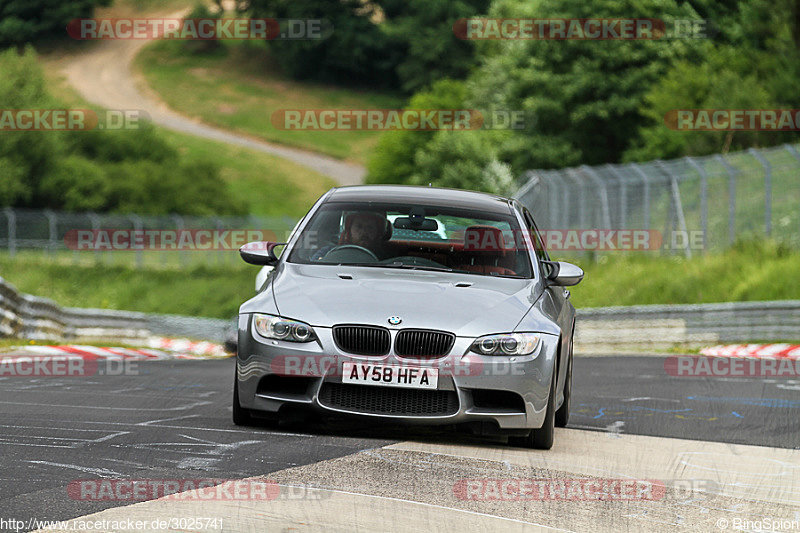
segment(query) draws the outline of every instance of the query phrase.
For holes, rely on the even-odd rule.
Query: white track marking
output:
[[[58,467],[75,470],[103,477],[108,477],[113,476],[122,477],[123,474],[110,470],[101,468],[83,467],[85,466],[58,463],[47,461],[29,461],[24,462],[35,464],[39,464]]]

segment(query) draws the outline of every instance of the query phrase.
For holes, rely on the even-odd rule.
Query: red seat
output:
[[[507,267],[513,265],[514,258],[513,249],[509,249],[506,245],[502,230],[492,226],[469,226],[464,233],[464,261],[469,257],[470,262],[459,265],[457,269],[486,274],[515,275],[516,272]]]

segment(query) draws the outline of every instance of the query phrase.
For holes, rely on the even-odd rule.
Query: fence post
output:
[[[51,254],[56,245],[56,217],[53,212],[49,210],[45,210],[43,214],[47,218],[48,222],[48,244],[46,247],[46,254],[49,255]]]
[[[758,150],[751,148],[748,151],[751,155],[761,163],[764,168],[765,174],[765,234],[767,237],[771,236],[771,221],[772,211],[771,206],[772,184],[772,170],[771,165]]]
[[[8,221],[8,249],[10,258],[15,258],[17,246],[16,237],[16,215],[14,211],[11,207],[6,207],[4,211]]]
[[[184,220],[182,216],[176,214],[171,216],[171,219],[175,222],[177,238],[177,242],[181,242],[180,241],[181,234],[185,227]],[[184,267],[186,263],[186,258],[185,251],[178,246],[177,248],[179,267]]]
[[[134,234],[137,235],[142,231],[142,220],[138,215],[132,214],[128,218],[132,221],[134,228]],[[135,265],[137,269],[142,268],[143,264],[143,250],[137,247],[135,254]],[[136,239],[132,239],[133,242]]]
[[[561,221],[556,220],[552,227],[549,229],[554,229],[560,226],[565,228],[569,223],[569,206],[570,202],[569,189],[569,183],[565,183],[565,176],[557,170],[548,170],[547,172],[550,176],[549,182],[555,184],[558,191],[558,195],[561,201],[561,206],[558,210],[555,219],[560,217]]]
[[[787,150],[791,154],[800,162],[800,153],[799,153],[794,145],[793,145],[788,144],[784,145]]]
[[[549,197],[547,208],[550,228],[556,228],[558,224],[557,215],[558,217],[558,210],[557,205],[559,196],[558,192],[559,183],[558,185],[554,179],[550,179],[545,182],[548,189]],[[537,176],[536,179],[540,179]]]
[[[701,191],[701,196],[700,200],[701,206],[701,225],[703,233],[704,251],[707,251],[708,237],[708,222],[707,173],[702,165],[701,165],[690,156],[687,156],[683,159],[697,171],[700,176]]]
[[[620,188],[620,225],[619,229],[627,229],[627,185],[623,176],[619,173],[617,168],[615,165],[607,164],[605,166],[608,170],[618,181]]]
[[[215,262],[218,266],[222,264],[224,260],[223,251],[219,250],[213,250],[212,246],[212,253],[217,257]],[[215,224],[215,229],[219,232],[223,230],[224,224],[221,218],[216,217],[214,218]]]
[[[606,184],[589,165],[583,165],[579,168],[592,178],[594,182],[600,186],[601,192],[601,197],[603,213],[603,223],[606,229],[611,229],[608,194]]]
[[[586,227],[586,215],[588,210],[586,204],[586,200],[583,189],[583,178],[576,172],[574,168],[568,168],[563,171],[552,171],[558,174],[564,182],[565,198],[569,198],[570,180],[574,179],[575,185],[573,188],[577,199],[576,208],[578,215],[578,226],[582,228]],[[560,227],[555,226],[551,229],[557,229],[566,230],[571,228],[569,217],[569,203],[565,203],[564,209],[562,211],[562,220]]]
[[[688,229],[686,223],[677,179],[673,173],[668,170],[662,161],[656,161],[656,164],[663,173],[669,177],[670,181],[671,192],[680,230],[683,232],[684,242],[685,242],[684,249],[686,257],[691,259],[691,246],[690,246]]]
[[[90,212],[86,214],[88,218],[89,218],[93,233],[95,241],[95,247],[94,253],[95,263],[100,263],[100,253],[99,249],[97,245],[97,240],[99,233],[100,225],[99,221],[99,217],[94,212]]]
[[[513,198],[518,200],[543,222],[547,220],[551,227],[556,227],[557,223],[556,217],[558,212],[557,205],[559,198],[557,187],[559,185],[553,180],[547,178],[548,171],[530,170],[524,173],[522,177],[524,184],[517,192],[513,194]],[[293,228],[297,222],[292,220],[287,220],[288,225]],[[539,212],[535,208],[539,201],[542,208]],[[546,189],[547,198],[543,198],[542,192],[543,188]],[[262,224],[260,229],[269,229]]]
[[[650,189],[649,178],[648,176],[637,163],[630,163],[631,167],[642,179],[644,187],[643,220],[644,219],[644,227],[649,230],[651,225],[650,214]]]
[[[524,196],[534,187],[538,184],[538,178],[535,170],[530,170],[523,173],[522,179],[524,182],[523,186],[515,193],[514,193],[513,197],[518,199],[524,203],[525,203],[522,198]]]
[[[737,170],[729,164],[721,154],[717,154],[715,157],[721,164],[729,174],[729,219],[728,223],[729,243],[731,245],[735,242],[736,238],[735,218],[736,196],[736,176]]]

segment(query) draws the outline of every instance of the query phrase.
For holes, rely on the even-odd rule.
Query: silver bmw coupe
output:
[[[314,410],[323,414],[408,423],[463,425],[479,434],[508,434],[510,442],[544,450],[552,447],[555,426],[566,426],[569,416],[573,364],[572,349],[576,314],[565,288],[581,281],[584,271],[569,263],[551,261],[530,212],[516,200],[470,191],[410,186],[357,186],[332,189],[316,202],[285,243],[258,242],[245,245],[239,252],[247,263],[272,267],[256,295],[240,307],[233,405],[233,422],[243,425],[295,416],[300,410]]]

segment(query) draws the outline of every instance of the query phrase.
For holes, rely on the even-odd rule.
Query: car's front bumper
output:
[[[242,314],[239,321],[239,347],[236,359],[240,403],[243,408],[274,414],[286,407],[305,407],[332,414],[353,415],[376,419],[389,419],[406,423],[439,424],[456,424],[472,422],[495,422],[500,430],[533,429],[542,427],[558,348],[558,336],[543,334],[540,346],[533,355],[510,357],[487,357],[468,352],[474,338],[458,336],[449,354],[442,358],[422,363],[399,357],[392,352],[384,356],[358,356],[342,352],[334,342],[331,328],[314,327],[318,341],[303,344],[255,338],[251,331],[252,315]],[[439,369],[438,389],[430,394],[408,389],[370,385],[342,385],[341,370],[344,361],[407,366],[430,365]],[[395,410],[374,410],[384,397],[395,404]],[[343,403],[340,398],[354,390],[347,387],[361,387],[351,400]],[[519,402],[494,402],[493,398],[514,399],[517,394]],[[300,387],[286,386],[295,377]],[[396,331],[391,329],[393,344]]]

